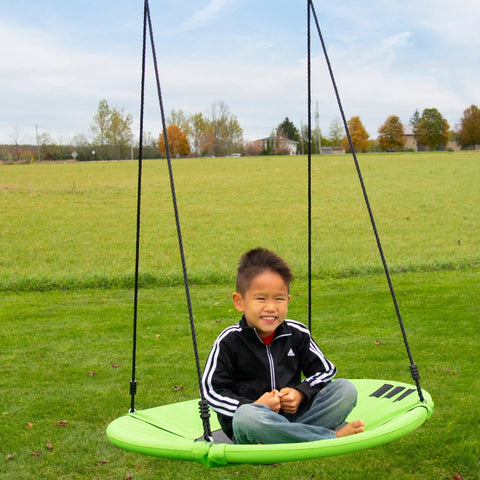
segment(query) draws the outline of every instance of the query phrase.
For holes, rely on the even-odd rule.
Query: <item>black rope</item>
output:
[[[137,386],[135,375],[136,371],[137,322],[138,318],[138,305],[139,273],[140,243],[141,217],[141,204],[142,182],[143,148],[143,133],[144,111],[145,75],[146,31],[147,9],[147,2],[146,0],[144,6],[143,29],[142,60],[140,118],[139,148],[138,171],[137,196],[136,233],[135,273],[134,286],[134,301],[133,324],[132,370],[132,374],[130,384],[130,389],[131,401],[130,412],[135,412],[135,397]]]
[[[308,190],[307,197],[308,195],[308,243],[308,326],[310,333],[312,329],[312,248],[311,243],[312,233],[312,203],[311,199],[312,195],[311,178],[311,158],[312,154],[311,143],[312,143],[311,138],[312,135],[311,130],[311,14],[309,5],[307,2],[307,95],[308,125],[307,129],[308,133],[308,145],[307,149],[308,153]]]
[[[417,366],[414,362],[410,349],[405,329],[403,323],[395,293],[379,236],[368,197],[353,143],[341,102],[333,72],[319,24],[318,20],[312,0],[307,0],[309,7],[313,15],[327,65],[341,115],[352,154],[365,201],[374,233],[377,245],[390,291],[407,353],[410,363],[410,370],[412,378],[415,381],[420,401],[424,401],[423,393],[420,386],[420,377]]]
[[[184,251],[177,201],[170,150],[168,143],[167,129],[164,110],[155,46],[150,11],[148,4],[148,0],[145,0],[148,24],[156,81],[157,90],[162,123],[171,190],[176,226],[180,254],[182,267],[185,291],[188,309],[192,340],[194,351],[199,389],[201,398],[199,404],[201,417],[204,429],[204,438],[208,441],[212,441],[212,436],[209,418],[208,404],[204,396],[201,381],[202,373],[200,365],[196,335],[187,270]]]

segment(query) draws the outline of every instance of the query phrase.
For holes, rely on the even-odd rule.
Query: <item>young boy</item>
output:
[[[353,384],[343,378],[332,382],[337,369],[323,354],[304,325],[298,322],[286,319],[288,304],[290,299],[289,288],[293,275],[287,263],[273,252],[260,248],[248,252],[241,257],[237,274],[236,292],[232,294],[234,306],[243,316],[239,323],[226,328],[217,338],[208,357],[202,381],[205,396],[211,408],[216,411],[223,431],[238,444],[254,444],[287,443],[320,440],[364,432],[364,422],[359,419],[344,425],[345,419],[356,403],[357,393]],[[302,372],[306,378],[301,382]]]

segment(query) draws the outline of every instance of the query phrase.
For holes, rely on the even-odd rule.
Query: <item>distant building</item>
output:
[[[263,138],[255,141],[255,143],[263,143],[263,152],[269,152],[273,153],[282,154],[297,155],[298,145],[299,142],[283,137],[271,136],[269,137]]]
[[[404,130],[404,134],[403,138],[405,142],[405,149],[410,150],[418,151],[416,140],[413,131],[413,125],[405,125],[403,126]]]
[[[413,130],[413,125],[404,125],[404,131],[405,149],[409,150],[420,151],[426,151],[430,149],[423,145],[417,145]],[[449,140],[447,144],[442,150],[452,150],[456,151],[461,150],[460,145],[454,140]],[[453,128],[454,133],[458,132],[461,127],[461,124],[455,124]]]

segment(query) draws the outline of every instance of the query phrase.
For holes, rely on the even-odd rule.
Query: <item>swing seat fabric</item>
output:
[[[417,428],[432,415],[434,405],[429,393],[423,390],[424,402],[420,401],[415,386],[394,381],[359,379],[352,380],[358,391],[358,400],[357,405],[345,421],[350,421],[360,418],[365,421],[365,432],[345,437],[309,442],[282,444],[254,445],[242,445],[232,444],[226,437],[218,443],[215,439],[216,433],[221,430],[215,413],[211,414],[210,423],[214,438],[214,443],[203,440],[203,427],[199,412],[198,399],[171,404],[126,414],[110,423],[107,428],[107,436],[111,443],[123,449],[143,454],[186,461],[194,461],[209,467],[216,467],[239,464],[269,464],[310,459],[338,455],[381,445],[401,437]]]

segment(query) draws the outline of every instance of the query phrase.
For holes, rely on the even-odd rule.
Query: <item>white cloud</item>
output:
[[[207,4],[198,10],[189,18],[179,25],[178,29],[169,30],[163,34],[165,34],[185,32],[199,28],[217,18],[222,12],[235,3],[234,0],[209,0]]]

